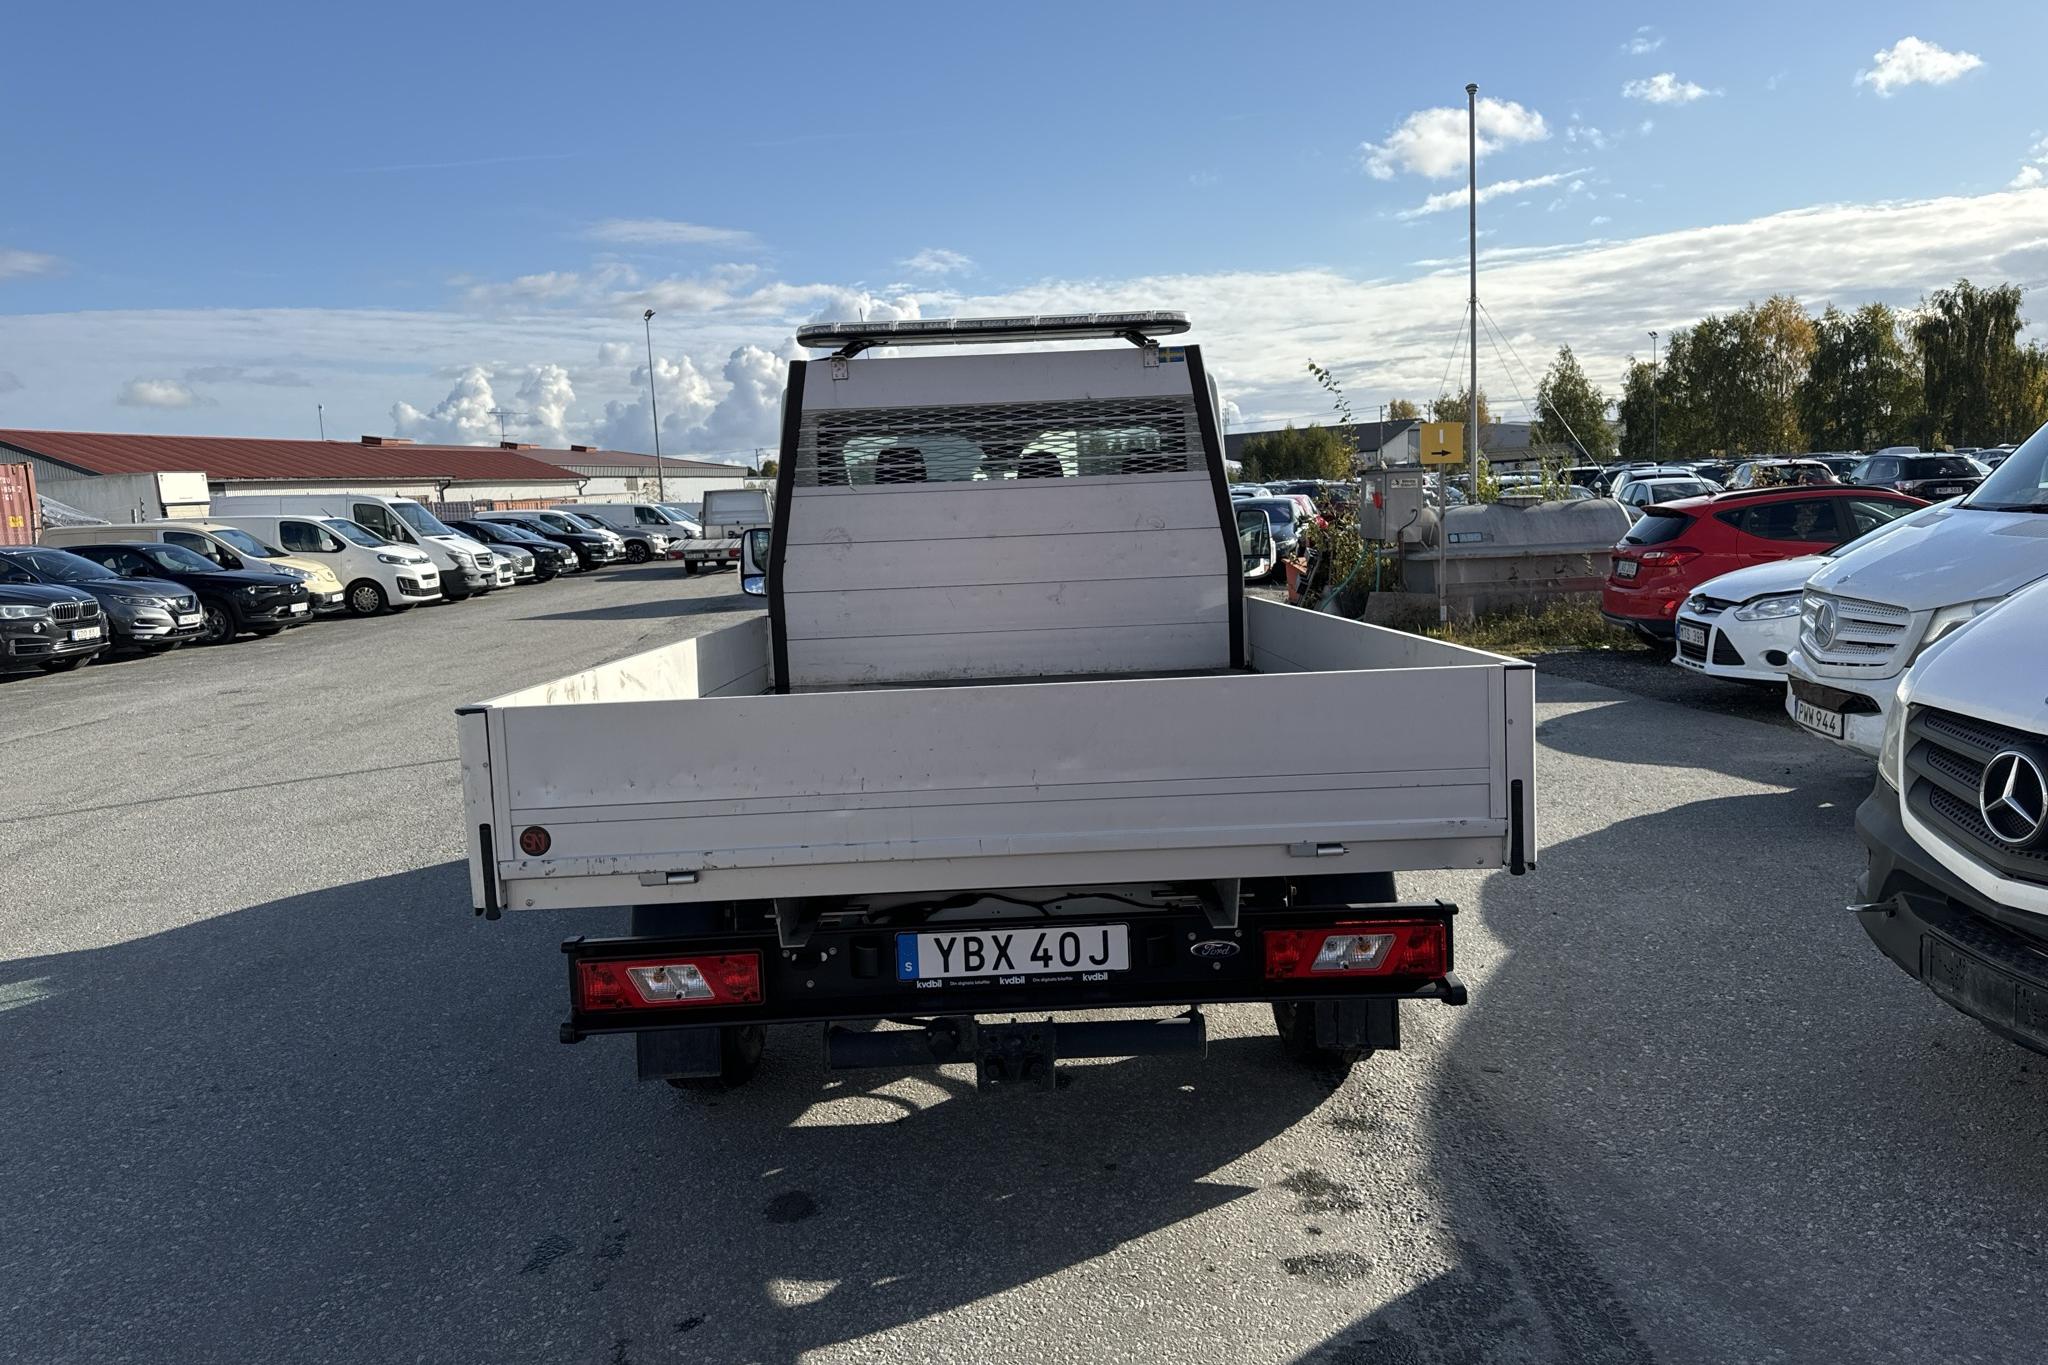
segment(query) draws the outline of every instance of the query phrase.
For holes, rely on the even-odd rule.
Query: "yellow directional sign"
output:
[[[1447,423],[1426,423],[1421,425],[1419,459],[1424,464],[1460,464],[1466,459],[1465,442],[1465,424],[1461,422]]]

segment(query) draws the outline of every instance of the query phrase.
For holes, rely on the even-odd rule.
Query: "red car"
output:
[[[1880,488],[1825,485],[1727,492],[1650,506],[1613,550],[1610,571],[1602,590],[1602,614],[1611,622],[1631,629],[1654,644],[1668,644],[1674,637],[1674,615],[1687,594],[1705,581],[1747,566],[1814,553],[1845,543],[1906,512],[1928,505],[1920,499]]]

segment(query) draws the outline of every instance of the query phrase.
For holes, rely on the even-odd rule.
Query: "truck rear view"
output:
[[[834,354],[790,367],[766,577],[767,616],[463,709],[459,715],[474,903],[480,914],[630,906],[630,934],[565,942],[570,1002],[563,1038],[632,1033],[642,1078],[728,1086],[752,1074],[771,1023],[821,1025],[829,1066],[972,1062],[983,1085],[1052,1084],[1059,1058],[1203,1049],[1207,1004],[1270,1003],[1285,1053],[1324,1066],[1398,1046],[1403,1001],[1464,1002],[1453,959],[1454,906],[1398,901],[1393,874],[1417,868],[1526,868],[1534,864],[1533,670],[1517,661],[1244,596],[1238,523],[1226,488],[1216,394],[1198,347],[1160,344],[1187,324],[1172,313],[806,327],[799,342]],[[1004,350],[1004,342],[1095,340],[1085,350]],[[1146,1017],[1073,1020],[1071,1014],[1145,1006]]]

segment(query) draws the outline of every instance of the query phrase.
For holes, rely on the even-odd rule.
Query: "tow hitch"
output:
[[[920,1027],[868,1032],[833,1024],[825,1030],[826,1064],[833,1069],[927,1065],[973,1060],[979,1089],[991,1090],[1030,1085],[1049,1090],[1056,1086],[1056,1062],[1061,1058],[1088,1058],[1206,1052],[1206,1021],[1197,1008],[1169,1019],[981,1024],[969,1016],[917,1021]]]

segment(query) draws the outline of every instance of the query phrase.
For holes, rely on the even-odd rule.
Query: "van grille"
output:
[[[1807,659],[1830,667],[1884,676],[1904,662],[1903,653],[1915,641],[1910,630],[1913,619],[1911,611],[1893,605],[1808,591],[1802,601],[1800,647]],[[1816,628],[1824,615],[1832,616],[1831,628],[1824,643]]]
[[[2048,850],[2036,848],[2018,849],[1998,839],[1984,822],[1977,802],[1984,766],[1998,752],[2009,747],[2048,748],[2048,737],[2017,731],[1955,713],[1918,706],[1909,714],[1905,740],[1908,805],[1934,830],[1955,847],[2003,876],[2048,884]]]
[[[1087,476],[1123,476],[1200,472],[1205,466],[1193,397],[1066,400],[1035,403],[827,410],[806,413],[800,427],[792,482],[799,488],[1000,481]]]

